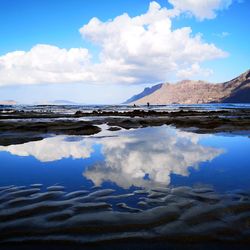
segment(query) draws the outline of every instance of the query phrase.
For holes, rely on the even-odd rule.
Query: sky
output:
[[[0,100],[15,100],[20,103],[40,103],[56,100],[67,100],[87,104],[115,104],[120,103],[147,87],[158,83],[167,82],[173,83],[185,79],[203,80],[214,83],[228,81],[249,69],[250,48],[250,36],[248,24],[250,4],[250,0],[127,0],[15,0],[0,0]]]

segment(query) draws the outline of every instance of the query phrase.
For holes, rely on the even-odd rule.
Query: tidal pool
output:
[[[75,136],[58,136],[46,138],[40,141],[30,142],[18,145],[0,146],[0,186],[11,185],[27,185],[38,183],[47,186],[58,184],[63,185],[66,189],[71,191],[84,187],[88,189],[94,186],[122,189],[139,188],[150,188],[158,186],[173,187],[184,185],[190,186],[203,185],[208,185],[219,191],[229,191],[235,189],[250,189],[250,164],[250,140],[247,136],[217,135],[204,135],[178,130],[171,127],[163,126],[126,131],[110,132],[106,131],[98,136],[87,137]]]
[[[85,243],[128,238],[153,237],[164,237],[168,240],[176,239],[185,241],[187,236],[196,241],[197,235],[206,240],[227,240],[244,241],[249,240],[250,230],[250,138],[242,135],[220,134],[199,134],[178,130],[172,127],[163,126],[131,130],[124,130],[113,132],[105,130],[96,136],[51,136],[39,141],[0,147],[0,242],[51,241],[72,241]]]

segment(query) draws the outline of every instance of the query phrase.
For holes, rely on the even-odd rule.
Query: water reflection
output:
[[[41,141],[29,142],[24,144],[16,145],[12,145],[4,147],[5,146],[0,146],[0,151],[8,152],[14,155],[21,156],[33,156],[38,160],[42,162],[47,162],[59,160],[71,157],[75,159],[86,158],[90,157],[91,153],[93,152],[92,145],[88,140],[76,140],[76,138],[72,138],[75,140],[70,140],[68,136],[59,136],[55,137],[47,138]]]
[[[18,156],[32,156],[42,162],[46,162],[60,160],[64,158],[84,159],[94,157],[98,154],[102,155],[102,160],[89,167],[84,169],[83,176],[91,180],[97,187],[106,181],[111,181],[123,188],[128,188],[132,185],[142,187],[149,187],[170,184],[170,177],[171,173],[183,176],[189,176],[189,167],[198,168],[199,163],[212,160],[223,152],[224,150],[202,145],[199,142],[202,135],[180,131],[166,127],[159,128],[149,128],[131,131],[123,131],[118,133],[116,137],[93,138],[60,136],[45,139],[41,141],[31,142],[20,145],[1,146],[0,151],[5,151]],[[96,153],[96,145],[100,145],[101,151]]]
[[[97,185],[101,185],[104,181],[109,180],[114,182],[123,188],[127,188],[133,185],[143,187],[152,186],[166,185],[170,184],[170,174],[172,173],[187,176],[189,175],[188,167],[198,168],[199,162],[210,161],[223,152],[223,150],[210,147],[206,147],[199,144],[200,135],[163,128],[158,129],[149,129],[133,132],[126,136],[117,137],[110,140],[107,138],[102,139],[102,153],[105,157],[105,161],[90,168],[84,172],[84,176],[92,180]]]

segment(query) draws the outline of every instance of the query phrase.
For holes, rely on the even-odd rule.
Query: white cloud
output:
[[[194,75],[202,75],[206,77],[207,77],[213,74],[213,70],[204,68],[206,69],[201,68],[199,64],[197,63],[195,63],[185,69],[181,69],[177,72],[177,76],[180,78],[183,78],[188,79]]]
[[[194,75],[206,76],[210,69],[201,68],[202,63],[206,61],[226,57],[227,53],[218,48],[213,44],[206,43],[199,34],[193,35],[191,27],[185,27],[177,29],[172,29],[172,17],[176,15],[176,9],[161,8],[159,4],[155,2],[151,2],[148,10],[145,14],[135,17],[131,17],[126,13],[111,20],[104,22],[95,17],[91,19],[89,23],[80,28],[80,32],[84,39],[86,39],[100,47],[99,62],[93,62],[91,59],[91,53],[85,48],[73,48],[68,50],[49,45],[36,45],[29,51],[14,51],[0,57],[0,85],[23,84],[62,83],[70,83],[74,82],[87,83],[106,84],[110,83],[117,84],[125,84],[148,83],[168,80],[177,76],[182,77],[186,71],[190,77]],[[177,1],[171,0],[176,8],[180,8]],[[201,5],[197,5],[199,10]]]
[[[217,11],[222,10],[227,8],[232,4],[232,0],[169,0],[169,2],[173,5],[175,10],[180,13],[187,13],[194,16],[198,19],[201,20],[208,19],[212,19],[216,17],[217,13]]]
[[[28,52],[22,51],[17,51],[8,53],[0,57],[0,85],[11,84],[17,84],[19,83],[24,84],[47,83],[68,82],[72,82],[91,78],[91,72],[81,70],[88,67],[90,58],[90,55],[87,49],[79,48],[72,48],[68,50],[59,48],[55,46],[42,44],[38,44],[29,51]]]
[[[228,32],[222,31],[224,32],[219,33],[215,33],[212,35],[219,37],[220,38],[224,38],[230,35],[230,33]]]

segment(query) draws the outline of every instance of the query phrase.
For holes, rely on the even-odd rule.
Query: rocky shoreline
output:
[[[78,111],[74,114],[57,114],[50,112],[33,112],[15,111],[6,113],[0,112],[0,145],[5,145],[17,144],[35,140],[40,140],[50,134],[56,135],[60,134],[73,135],[93,135],[99,133],[102,129],[98,126],[105,124],[109,126],[109,130],[113,131],[121,129],[133,129],[154,126],[170,125],[180,129],[191,130],[197,133],[224,133],[222,132],[232,133],[242,131],[249,133],[250,129],[250,110],[246,109],[227,109],[229,110],[209,111],[204,111],[184,110],[168,112],[166,111],[142,110],[124,111],[109,111],[95,110],[91,112],[86,112]]]

